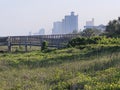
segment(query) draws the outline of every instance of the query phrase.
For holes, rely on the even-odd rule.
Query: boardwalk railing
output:
[[[8,44],[8,37],[0,37],[0,46],[3,46]]]
[[[17,45],[24,45],[26,49],[27,52],[27,46],[41,46],[43,41],[47,41],[48,42],[48,46],[51,47],[58,47],[56,48],[64,47],[65,42],[66,43],[73,38],[80,36],[79,34],[58,34],[56,35],[42,35],[28,36],[16,36],[2,37],[0,39],[0,45],[2,46],[3,45],[7,45],[8,46],[8,50],[10,51],[12,46]]]

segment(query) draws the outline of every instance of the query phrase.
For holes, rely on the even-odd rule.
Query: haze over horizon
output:
[[[120,0],[0,0],[0,36],[23,35],[28,35],[29,31],[30,32],[34,33],[39,31],[40,28],[45,28],[46,32],[46,34],[50,34],[52,30],[53,24],[53,22],[57,21],[61,21],[64,17],[66,15],[70,15],[70,12],[73,11],[77,14],[79,15],[79,29],[82,29],[85,24],[85,22],[92,19],[93,17],[95,20],[95,25],[103,24],[106,25],[110,20],[117,19],[120,15],[120,11],[119,13],[120,8],[120,4],[119,6]]]

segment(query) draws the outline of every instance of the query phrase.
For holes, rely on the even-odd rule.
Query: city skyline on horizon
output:
[[[64,0],[58,1],[53,0],[49,1],[45,0],[44,1],[40,0],[25,0],[27,1],[21,0],[1,0],[0,3],[0,30],[3,32],[0,32],[0,36],[22,35],[28,35],[29,32],[38,32],[40,28],[45,28],[46,32],[46,34],[50,34],[52,32],[53,22],[60,20],[66,15],[67,15],[72,11],[79,15],[78,25],[79,29],[79,30],[84,28],[86,20],[87,21],[92,19],[90,18],[94,18],[95,20],[95,25],[103,24],[106,25],[111,20],[119,18],[120,12],[117,12],[120,10],[120,6],[119,5],[120,1],[119,0],[113,1],[115,0],[109,0],[103,1],[105,0],[98,1],[94,0],[90,1],[86,0],[74,0],[68,1],[70,0],[62,1]]]
[[[78,15],[75,15],[75,12],[72,11],[70,14],[71,15],[65,15],[65,17],[60,21],[54,22],[53,25],[52,34],[66,34],[73,33],[74,30],[77,30],[78,32]]]

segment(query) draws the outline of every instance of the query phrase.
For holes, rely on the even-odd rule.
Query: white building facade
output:
[[[94,19],[90,20],[92,21],[86,21],[86,26],[84,26],[84,29],[97,29],[102,31],[103,33],[105,31],[106,27],[106,26],[102,24],[97,26],[94,25]]]
[[[71,15],[64,16],[66,17],[60,22],[55,22],[53,25],[52,35],[53,34],[66,34],[73,33],[74,30],[78,31],[78,15],[74,15],[74,12],[71,12]]]

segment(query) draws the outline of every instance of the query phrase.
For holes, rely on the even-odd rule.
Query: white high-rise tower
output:
[[[71,12],[71,15],[64,16],[66,17],[60,22],[55,22],[53,25],[53,32],[51,33],[56,34],[66,34],[73,33],[74,30],[77,30],[78,32],[78,15],[75,15],[74,12]]]

